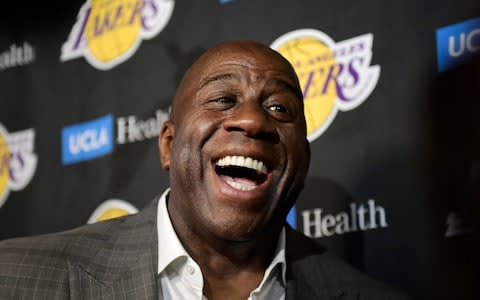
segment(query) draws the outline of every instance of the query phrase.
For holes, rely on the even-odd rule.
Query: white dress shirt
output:
[[[170,189],[167,189],[160,198],[158,204],[157,224],[158,232],[158,275],[159,299],[168,300],[188,299],[189,300],[207,300],[203,293],[203,278],[201,270],[199,266],[185,250],[177,236],[173,228],[167,209],[166,201]],[[251,292],[248,300],[259,300],[266,299],[271,300],[275,299],[284,300],[286,282],[285,275],[286,271],[285,248],[285,229],[282,229],[278,241],[277,247],[272,261],[265,271],[264,276],[259,286]]]

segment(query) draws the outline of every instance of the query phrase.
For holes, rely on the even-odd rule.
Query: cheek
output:
[[[295,131],[297,132],[292,132],[292,134],[286,143],[286,148],[289,164],[296,171],[297,175],[301,176],[305,176],[306,171],[307,172],[310,161],[309,143],[304,137],[301,132]]]
[[[196,118],[194,114],[192,117],[187,120],[183,120],[183,124],[177,127],[172,143],[172,165],[171,169],[175,168],[178,172],[183,174],[184,179],[191,181],[197,173],[203,169],[204,164],[208,158],[206,154],[206,145],[207,145],[216,128],[213,122],[208,118]]]
[[[192,130],[187,126],[179,126],[176,130],[172,142],[171,146],[170,165],[170,172],[171,180],[184,182],[185,184],[189,184],[189,178],[188,173],[191,172],[191,168],[195,168],[194,164],[197,159],[198,155],[198,151],[196,151],[194,146],[192,143],[192,135],[189,134],[189,130]]]
[[[297,149],[295,155],[295,159],[296,159],[299,171],[302,171],[299,173],[303,173],[304,176],[307,171],[310,163],[310,154],[308,141],[304,141],[302,140],[297,142]]]

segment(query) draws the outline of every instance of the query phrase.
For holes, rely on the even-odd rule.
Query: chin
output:
[[[252,240],[256,238],[260,235],[265,234],[265,229],[264,222],[261,222],[262,218],[258,216],[240,217],[238,213],[232,218],[230,214],[222,217],[215,217],[215,219],[210,221],[211,232],[218,237],[224,240],[232,241],[237,242],[244,242]]]

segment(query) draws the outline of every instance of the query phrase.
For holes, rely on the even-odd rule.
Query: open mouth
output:
[[[215,164],[215,171],[228,185],[235,189],[243,191],[249,191],[254,189],[266,181],[268,172],[265,163],[250,157],[238,156],[225,156],[225,157],[218,159]]]

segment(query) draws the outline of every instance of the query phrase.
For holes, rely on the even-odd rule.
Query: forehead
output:
[[[228,45],[221,47],[215,48],[208,52],[200,58],[194,66],[195,72],[192,72],[196,75],[193,81],[198,83],[202,81],[207,77],[220,73],[224,73],[237,72],[241,75],[248,75],[253,76],[253,79],[266,79],[278,77],[290,81],[295,84],[297,80],[293,69],[287,61],[280,55],[274,51],[264,46],[260,46],[255,44],[251,45],[236,44]]]
[[[302,93],[298,79],[293,68],[285,58],[275,51],[264,45],[253,42],[233,42],[220,45],[211,49],[205,53],[191,66],[182,79],[173,100],[171,118],[176,119],[178,114],[183,115],[184,111],[188,108],[193,100],[194,96],[201,88],[204,83],[217,76],[223,76],[227,74],[233,75],[242,80],[263,80],[266,82],[273,80],[287,86],[291,90],[295,93],[300,100],[302,99]]]

